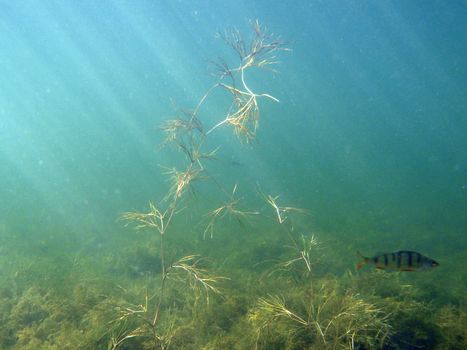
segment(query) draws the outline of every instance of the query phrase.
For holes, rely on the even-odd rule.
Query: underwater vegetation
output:
[[[261,102],[279,102],[271,94],[254,92],[248,81],[250,70],[270,67],[277,63],[276,55],[290,50],[281,38],[271,34],[257,21],[252,21],[250,40],[233,27],[218,35],[236,54],[238,60],[234,66],[220,58],[215,62],[217,81],[209,88],[192,111],[183,111],[158,127],[165,134],[162,146],[176,152],[182,160],[176,165],[163,165],[169,184],[165,195],[155,201],[149,199],[146,210],[123,212],[118,221],[137,231],[125,243],[91,255],[77,254],[65,250],[62,255],[39,259],[38,255],[21,253],[14,257],[15,265],[9,264],[10,257],[0,256],[2,271],[0,287],[0,349],[11,349],[289,349],[465,349],[467,344],[467,310],[464,290],[455,295],[440,294],[435,303],[433,297],[440,280],[412,280],[401,272],[371,271],[352,272],[357,256],[348,257],[344,248],[334,246],[312,230],[308,210],[290,205],[284,197],[263,191],[260,183],[251,186],[240,179],[233,183],[224,183],[222,177],[210,171],[210,164],[221,157],[221,145],[213,145],[209,135],[227,126],[243,146],[254,144],[260,120]],[[222,119],[208,128],[203,121],[203,108],[213,94],[221,91],[232,99]],[[403,266],[411,267],[419,256],[410,251],[399,251],[395,256]],[[349,266],[345,273],[336,273],[335,262],[343,260]],[[215,201],[201,195],[205,187],[218,194]],[[364,262],[386,263],[387,256],[383,255]],[[428,258],[420,256],[420,263],[425,263]],[[57,235],[52,241],[64,238]]]

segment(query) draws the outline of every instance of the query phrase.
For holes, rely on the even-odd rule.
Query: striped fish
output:
[[[424,271],[435,267],[440,264],[434,260],[414,251],[399,251],[397,252],[380,254],[373,257],[365,257],[359,252],[357,252],[362,261],[356,265],[357,272],[364,264],[373,264],[378,269],[402,271]]]

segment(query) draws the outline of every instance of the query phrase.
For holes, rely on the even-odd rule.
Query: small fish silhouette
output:
[[[424,271],[439,266],[439,263],[434,260],[414,251],[399,251],[397,252],[380,254],[373,257],[365,257],[359,252],[357,252],[362,261],[356,265],[357,272],[364,264],[373,264],[377,269],[404,271]]]

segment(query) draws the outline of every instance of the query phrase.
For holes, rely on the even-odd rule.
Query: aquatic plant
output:
[[[238,204],[242,198],[234,198],[237,190],[237,184],[235,184],[232,191],[229,195],[229,201],[228,201],[219,207],[213,210],[205,215],[209,220],[204,232],[203,238],[207,238],[206,237],[209,232],[210,237],[213,238],[215,224],[220,220],[227,216],[232,219],[234,218],[239,224],[244,225],[247,218],[251,216],[261,214],[257,211],[248,211],[238,209]]]
[[[236,51],[240,59],[240,66],[231,70],[224,61],[216,67],[221,68],[219,80],[201,99],[193,112],[184,112],[183,116],[168,120],[159,127],[166,135],[162,145],[172,144],[184,154],[187,164],[183,172],[171,167],[167,172],[171,185],[163,201],[168,203],[164,209],[150,202],[148,212],[126,212],[119,217],[128,224],[133,224],[137,230],[151,230],[158,233],[159,256],[160,260],[160,283],[156,294],[146,293],[144,303],[119,308],[120,312],[115,333],[111,340],[111,348],[116,349],[127,340],[139,337],[147,337],[151,339],[154,348],[166,349],[170,344],[175,329],[172,323],[161,325],[161,314],[168,309],[162,306],[167,296],[167,282],[171,280],[180,280],[180,272],[184,273],[184,278],[190,281],[189,285],[192,290],[205,289],[207,302],[210,292],[219,293],[214,284],[220,280],[198,266],[198,259],[193,255],[184,256],[172,263],[167,263],[167,254],[164,241],[168,229],[177,213],[180,201],[186,192],[191,189],[192,182],[203,178],[201,174],[206,170],[201,160],[213,158],[218,148],[206,153],[201,149],[207,135],[225,123],[233,125],[236,135],[245,137],[248,143],[255,136],[259,118],[258,98],[263,97],[278,101],[268,94],[256,94],[250,90],[245,81],[245,70],[254,67],[262,68],[275,63],[273,53],[279,50],[287,50],[280,39],[268,34],[257,20],[253,24],[254,35],[248,47],[239,31],[233,29],[220,35],[228,45]],[[225,119],[217,124],[205,133],[202,123],[198,116],[200,108],[212,91],[217,88],[226,89],[233,97],[233,102]],[[229,196],[229,201],[207,214],[209,221],[204,231],[204,236],[209,233],[212,238],[215,224],[226,215],[236,218],[241,224],[248,216],[260,213],[256,211],[245,211],[238,209],[239,199],[234,198],[237,188],[236,184]],[[240,75],[241,89],[236,86],[236,75]],[[228,76],[231,80],[231,85],[224,83],[223,79]],[[122,324],[127,325],[126,330],[122,331]]]
[[[292,259],[282,262],[277,265],[277,269],[285,271],[290,272],[291,270],[298,269],[299,273],[306,276],[310,276],[313,271],[314,266],[317,262],[320,256],[317,252],[318,242],[314,235],[308,238],[301,234],[299,242],[293,241],[296,245],[291,246],[287,246],[294,252],[294,256]]]
[[[466,347],[467,343],[467,305],[463,304],[458,306],[450,305],[445,305],[435,312],[434,318],[435,324],[439,327],[442,340],[440,348],[451,349],[462,349]]]
[[[289,240],[288,249],[292,251],[293,258],[278,263],[273,269],[273,273],[277,271],[289,271],[294,270],[297,266],[301,266],[298,271],[300,275],[309,277],[311,275],[313,267],[319,258],[318,249],[319,244],[314,234],[311,234],[311,236],[305,235],[295,228],[294,222],[289,217],[291,212],[302,215],[307,213],[307,211],[301,208],[286,206],[278,206],[277,201],[280,196],[265,195],[259,187],[258,191],[260,195],[274,211],[274,218],[280,226],[286,233]]]
[[[234,129],[234,133],[240,140],[244,140],[248,143],[255,138],[260,116],[260,111],[258,103],[258,98],[266,98],[278,102],[278,99],[266,93],[258,94],[254,93],[246,83],[245,75],[246,71],[254,67],[259,68],[265,68],[278,63],[275,58],[275,53],[279,51],[289,51],[284,42],[281,38],[268,33],[266,29],[257,20],[252,22],[253,36],[248,44],[238,29],[232,28],[218,34],[238,55],[240,62],[236,68],[231,68],[224,60],[220,59],[215,63],[219,80],[201,99],[194,111],[195,116],[208,96],[217,88],[222,88],[231,94],[233,100],[224,120],[220,121],[205,133],[208,135],[221,126],[225,124],[231,125]],[[230,80],[230,85],[222,82],[227,76]],[[240,86],[236,83],[240,79]]]
[[[149,203],[150,211],[146,213],[136,212],[129,212],[121,214],[121,218],[129,223],[134,223],[137,230],[149,229],[159,233],[159,254],[161,270],[159,287],[157,293],[146,292],[144,303],[117,307],[120,315],[114,322],[113,334],[111,338],[110,349],[117,349],[127,340],[139,337],[151,339],[152,348],[164,350],[168,348],[175,333],[175,321],[171,321],[161,322],[162,313],[170,314],[170,309],[164,308],[168,292],[166,284],[170,281],[177,282],[186,281],[191,290],[198,294],[200,287],[205,293],[207,302],[209,302],[209,292],[220,293],[215,284],[222,278],[211,275],[206,269],[199,267],[201,260],[195,255],[185,256],[169,264],[167,263],[164,239],[168,228],[176,211],[176,201],[180,196],[176,196],[170,207],[162,211],[153,204]]]
[[[203,127],[202,123],[197,117],[190,113],[183,113],[189,116],[189,118],[179,117],[173,119],[169,119],[163,122],[159,127],[159,129],[166,133],[166,137],[162,144],[163,146],[172,143],[174,143],[180,147],[187,146],[185,145],[193,142],[194,136],[194,131],[197,131],[199,136],[204,134]]]
[[[297,342],[301,338],[306,340],[306,348],[339,349],[352,349],[362,346],[369,348],[380,347],[391,330],[387,317],[383,311],[375,305],[363,299],[357,294],[350,293],[341,289],[336,279],[321,279],[311,284],[302,292],[289,293],[287,298],[276,295],[260,298],[255,307],[250,310],[249,319],[256,330],[257,336],[256,348],[268,348],[268,340],[267,335],[283,327],[285,335],[295,337]]]
[[[463,349],[467,343],[466,322],[466,309],[464,304],[436,306],[431,298],[425,298],[424,284],[422,287],[414,283],[408,283],[403,273],[387,273],[383,271],[373,271],[368,273],[360,274],[350,273],[341,280],[342,287],[365,298],[384,310],[387,316],[387,321],[391,326],[391,332],[385,340],[385,348],[392,349],[422,348],[427,349]]]
[[[278,206],[277,201],[280,196],[278,195],[273,197],[272,195],[268,194],[267,196],[265,195],[260,191],[260,193],[265,200],[273,209],[276,217],[279,224],[283,224],[287,219],[287,213],[292,212],[304,213],[307,212],[303,209],[294,207],[286,206]]]
[[[190,189],[192,183],[196,180],[200,178],[200,175],[203,170],[202,168],[199,168],[191,164],[187,166],[186,171],[179,171],[174,168],[168,171],[166,174],[170,175],[170,179],[171,185],[170,190],[164,198],[164,200],[168,200],[172,198],[174,204],[188,189]]]
[[[43,261],[38,261],[28,267],[40,279],[34,282],[33,279],[13,281],[6,288],[10,289],[8,299],[4,292],[0,292],[0,303],[2,312],[0,318],[0,349],[78,349],[105,348],[107,342],[103,337],[106,333],[108,321],[113,317],[113,305],[116,295],[109,295],[112,286],[105,277],[99,275],[88,265],[90,261],[83,259],[78,268],[65,260],[60,260],[60,269],[55,271],[51,268],[44,270]],[[16,292],[11,294],[13,285]],[[22,274],[28,271],[17,271]]]

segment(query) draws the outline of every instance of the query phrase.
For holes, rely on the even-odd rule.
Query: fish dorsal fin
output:
[[[367,257],[363,255],[360,251],[357,251],[357,254],[359,258],[363,259],[363,260],[367,258]]]
[[[402,254],[413,253],[413,251],[407,250],[400,250],[394,253],[397,254]]]

